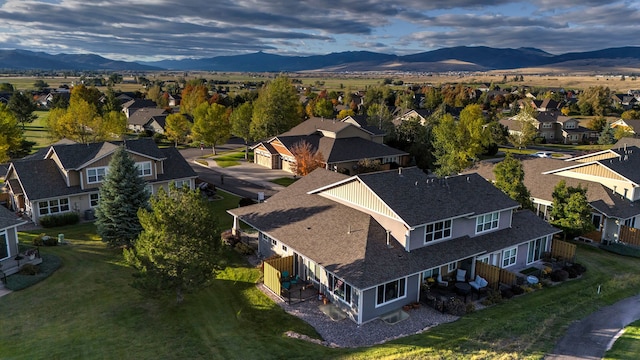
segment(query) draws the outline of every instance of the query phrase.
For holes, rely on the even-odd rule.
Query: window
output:
[[[452,272],[456,270],[457,268],[457,263],[455,262],[448,264],[448,272]]]
[[[271,239],[271,242],[273,246],[277,246],[277,240],[273,239]]]
[[[177,189],[181,189],[186,184],[190,189],[190,180],[178,180],[174,181],[175,186]]]
[[[529,242],[528,246],[527,265],[542,258],[545,251],[547,247],[547,237],[543,237]]]
[[[331,293],[332,293],[341,300],[349,304],[351,303],[351,294],[352,290],[351,286],[344,281],[344,280],[334,276],[333,274],[329,274],[329,289]]]
[[[2,231],[1,233],[0,231],[0,260],[4,259],[9,257],[9,246],[8,239],[6,231]]]
[[[263,233],[262,232],[261,236],[264,241],[268,243],[272,241],[272,239],[267,235]]]
[[[480,257],[477,258],[477,262],[481,262],[484,263],[489,264],[490,256],[488,255]]]
[[[426,234],[425,243],[438,240],[449,238],[451,237],[451,230],[452,220],[445,220],[447,221],[438,222],[426,225]]]
[[[282,245],[282,250],[286,252],[288,249],[286,245]]]
[[[635,229],[635,217],[631,217],[633,218],[629,218],[624,221],[624,225],[628,227],[634,227]],[[626,188],[625,191],[626,193]]]
[[[431,278],[432,277],[436,277],[439,273],[439,267],[437,268],[430,269],[428,270],[423,272],[423,279]]]
[[[516,263],[517,252],[517,248],[515,246],[514,248],[508,249],[503,251],[502,263],[502,267],[505,268],[512,265]]]
[[[57,199],[46,201],[40,201],[38,207],[39,205],[39,215],[45,215],[54,214],[69,211],[69,198],[63,199]]]
[[[306,260],[306,272],[307,278],[308,280],[312,280],[317,283],[318,281],[319,283],[319,266],[314,262],[310,260]]]
[[[488,214],[482,215],[477,217],[476,226],[476,233],[481,233],[493,229],[497,228],[499,223],[499,212],[496,212]]]
[[[99,167],[95,168],[88,168],[87,171],[87,183],[89,184],[102,182],[108,171],[108,167]]]
[[[148,176],[152,174],[151,169],[151,162],[141,162],[135,164],[138,170],[138,175],[141,176]]]
[[[405,278],[403,278],[398,280],[392,281],[377,287],[377,295],[376,306],[386,305],[387,303],[406,297],[406,282]]]
[[[90,197],[90,207],[94,207],[98,206],[99,200],[99,193],[93,193],[89,195]]]

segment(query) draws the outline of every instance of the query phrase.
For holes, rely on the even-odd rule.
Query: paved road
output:
[[[203,165],[195,160],[201,158],[203,154],[210,153],[210,148],[203,151],[199,149],[186,149],[179,150],[198,175],[201,180],[208,182],[223,190],[230,192],[239,196],[257,199],[259,191],[263,193],[266,199],[284,187],[271,182],[270,180],[283,177],[291,177],[293,174],[280,170],[273,170],[251,163],[243,162],[239,165],[226,168],[221,168],[212,160],[208,160],[208,166]],[[226,144],[216,149],[221,151],[242,148],[243,144]]]
[[[621,332],[626,326],[640,318],[640,294],[636,296],[622,300],[612,305],[603,308],[583,319],[572,324],[565,335],[558,343],[552,353],[546,356],[544,360],[566,360],[601,359],[610,348]]]

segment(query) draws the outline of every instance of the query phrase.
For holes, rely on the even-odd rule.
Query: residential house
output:
[[[530,211],[517,211],[519,205],[477,174],[439,179],[427,176],[422,170],[415,168],[402,169],[349,176],[319,168],[260,204],[228,210],[234,218],[234,231],[238,231],[242,221],[259,231],[259,254],[264,258],[276,254],[293,258],[293,275],[312,284],[359,325],[419,300],[420,285],[429,277],[441,276],[447,278],[458,269],[466,269],[470,279],[474,277],[476,262],[485,262],[508,270],[520,269],[535,264],[551,246],[552,235],[559,232]]]
[[[132,99],[122,104],[122,110],[127,118],[128,118],[135,112],[140,109],[145,108],[157,108],[157,104],[153,101],[148,99]]]
[[[640,120],[636,119],[629,119],[627,120],[621,119],[618,120],[610,124],[610,127],[614,129],[621,128],[625,131],[633,135],[633,136],[637,136],[640,132]]]
[[[255,163],[273,169],[281,169],[295,173],[295,158],[292,152],[294,146],[304,141],[310,144],[313,149],[321,153],[325,162],[324,166],[328,169],[350,173],[357,170],[358,162],[365,159],[374,160],[379,160],[382,165],[389,168],[394,164],[404,166],[410,161],[409,154],[382,144],[382,136],[378,133],[374,133],[367,128],[354,124],[355,119],[351,118],[344,121],[330,120],[319,118],[310,118],[287,132],[257,144],[253,146]]]
[[[429,116],[433,113],[427,109],[408,109],[394,118],[392,122],[395,126],[399,126],[403,122],[413,118],[418,119],[421,125],[425,125]]]
[[[562,179],[568,186],[587,188],[587,199],[592,209],[592,220],[598,232],[590,235],[594,241],[619,241],[622,232],[640,228],[640,168],[640,148],[633,146],[621,146],[609,150],[605,150],[564,160],[549,158],[523,158],[522,162],[525,175],[524,184],[530,192],[537,214],[542,218],[548,220],[552,209],[554,188]],[[493,170],[495,163],[481,162],[473,167],[469,172],[476,172],[488,180],[495,181]]]
[[[522,121],[528,121],[532,123],[537,130],[539,137],[543,138],[548,142],[570,144],[568,143],[590,142],[597,141],[599,133],[590,129],[580,126],[579,121],[573,118],[562,115],[559,111],[545,111],[537,113],[534,118],[522,112],[510,118],[501,119],[499,122],[508,129],[509,133],[513,135],[517,135],[521,133],[523,124]]]
[[[109,164],[112,155],[119,146],[124,146],[135,162],[140,176],[144,178],[150,193],[156,193],[160,187],[167,188],[170,182],[175,182],[178,187],[188,183],[189,188],[194,188],[197,175],[181,155],[176,148],[159,149],[152,139],[145,138],[121,142],[106,142],[86,144],[56,144],[32,156],[10,163],[6,178],[6,182],[10,196],[10,208],[16,211],[21,211],[37,224],[40,217],[74,211],[88,217],[99,203],[99,189],[109,169]]]
[[[143,132],[147,130],[151,132],[158,132],[154,130],[160,129],[164,133],[164,126],[160,127],[160,128],[150,125],[154,117],[159,117],[169,115],[165,109],[154,107],[145,107],[137,109],[128,117],[127,122],[127,128],[135,132]]]
[[[631,94],[626,94],[623,93],[619,94],[611,94],[611,103],[614,107],[618,107],[624,110],[629,110],[635,107],[638,103],[638,98]]]
[[[28,222],[20,218],[3,206],[0,206],[0,277],[11,275],[19,270],[15,257],[19,254],[18,245],[17,227]]]

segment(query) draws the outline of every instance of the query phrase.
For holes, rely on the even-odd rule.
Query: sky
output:
[[[363,50],[391,54],[404,55],[457,46],[487,46],[499,48],[535,47],[553,54],[640,45],[640,1],[596,0],[475,0],[224,0],[0,0],[0,49],[21,49],[51,53],[91,53],[118,60],[137,61],[210,57],[251,53],[259,51],[282,55],[311,55]]]

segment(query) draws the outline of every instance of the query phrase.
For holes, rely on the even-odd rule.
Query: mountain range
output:
[[[271,72],[328,71],[336,72],[361,71],[404,71],[425,72],[512,70],[526,68],[548,68],[577,70],[575,68],[608,69],[614,72],[616,67],[631,71],[635,70],[640,72],[640,47],[629,47],[611,48],[586,52],[576,52],[554,55],[539,49],[523,47],[516,49],[509,48],[475,47],[459,46],[402,56],[364,51],[354,51],[308,56],[284,56],[260,52],[242,55],[149,62],[129,62],[112,60],[93,54],[52,54],[22,50],[0,50],[0,69],[9,70],[81,70],[146,71],[171,70],[186,71],[257,72]]]

